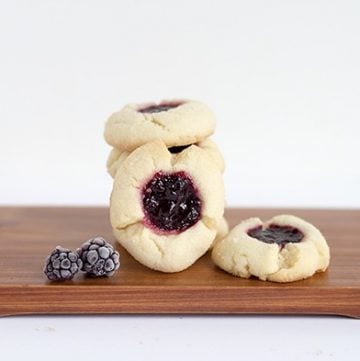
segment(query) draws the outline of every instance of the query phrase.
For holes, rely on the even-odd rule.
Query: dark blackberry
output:
[[[71,280],[74,276],[82,267],[82,262],[77,253],[59,246],[57,246],[52,252],[45,262],[44,272],[48,278],[53,281],[60,281]]]
[[[86,272],[90,276],[96,277],[105,276],[112,276],[120,266],[120,256],[118,252],[114,249],[112,245],[107,242],[101,237],[96,237],[84,243],[77,251],[83,263],[82,270]]]

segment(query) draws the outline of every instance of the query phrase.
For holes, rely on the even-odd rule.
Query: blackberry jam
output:
[[[189,228],[198,222],[201,216],[201,201],[198,193],[190,177],[184,172],[168,173],[158,172],[153,177],[142,189],[142,199],[145,216],[145,224],[155,228],[163,232],[176,233],[182,232]]]
[[[181,152],[193,144],[187,144],[189,145],[185,145],[169,147],[168,149],[172,154],[176,154]]]
[[[150,105],[144,108],[138,110],[139,112],[144,113],[158,113],[167,111],[167,110],[175,108],[182,104],[182,103],[175,102],[173,103],[163,103]]]
[[[279,244],[281,247],[288,243],[299,243],[303,239],[304,235],[300,230],[294,227],[288,226],[282,226],[273,224],[268,227],[269,228],[264,229],[260,226],[255,228],[248,231],[248,235],[261,241],[269,244],[274,243]]]

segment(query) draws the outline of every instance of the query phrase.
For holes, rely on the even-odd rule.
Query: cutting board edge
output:
[[[360,288],[349,287],[345,288],[319,288],[311,290],[310,286],[304,294],[304,287],[279,288],[273,287],[254,288],[250,287],[206,287],[202,289],[198,287],[161,287],[163,292],[159,292],[159,287],[147,287],[135,286],[131,287],[107,286],[94,286],[68,287],[61,285],[57,286],[48,286],[0,287],[0,315],[33,314],[165,314],[292,314],[329,314],[360,318]],[[111,288],[111,292],[104,293],[104,288]],[[108,296],[104,300],[104,294]],[[16,304],[12,301],[16,299]],[[324,299],[328,300],[325,304]]]

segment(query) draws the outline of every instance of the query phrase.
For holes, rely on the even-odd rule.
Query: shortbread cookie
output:
[[[215,143],[209,139],[200,142],[193,145],[202,149],[213,161],[217,165],[221,172],[224,172],[225,167],[225,163],[223,157]],[[114,178],[117,170],[119,166],[127,157],[131,152],[124,150],[113,148],[110,153],[106,164],[107,168],[109,174]],[[189,147],[190,145],[185,146],[171,147],[167,149],[175,156]]]
[[[107,170],[111,177],[115,179],[116,173],[121,163],[128,157],[131,152],[125,151],[127,150],[122,150],[115,148],[114,148],[110,151],[106,164]]]
[[[222,217],[217,226],[216,231],[216,236],[210,248],[210,250],[214,248],[215,244],[222,240],[223,239],[227,236],[229,232],[229,228],[227,220],[226,221],[225,217]]]
[[[133,257],[145,265],[153,269],[165,272],[176,272],[186,269],[207,251],[215,238],[217,226],[224,213],[224,187],[220,170],[201,148],[192,145],[176,155],[170,153],[163,141],[155,141],[146,144],[135,150],[120,164],[114,180],[114,185],[110,205],[110,217],[115,236]]]
[[[119,149],[131,151],[144,144],[156,140],[161,140],[165,143],[167,147],[182,146],[196,143],[206,139],[214,132],[215,126],[215,119],[213,114],[209,108],[204,104],[199,102],[187,100],[173,100],[169,101],[163,101],[158,104],[133,104],[127,105],[119,111],[111,115],[106,124],[104,136],[107,143]]]
[[[222,269],[236,276],[247,278],[254,275],[264,281],[268,280],[276,282],[289,282],[308,278],[316,273],[325,271],[329,265],[330,257],[329,248],[325,239],[318,229],[311,224],[297,217],[289,215],[279,215],[264,223],[258,218],[251,218],[242,222],[231,231],[226,238],[216,244],[212,253],[213,261]]]

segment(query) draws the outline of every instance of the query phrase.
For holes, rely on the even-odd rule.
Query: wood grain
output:
[[[279,284],[252,279],[246,280],[234,277],[217,268],[207,254],[187,270],[176,274],[165,274],[147,269],[132,258],[115,241],[112,235],[106,208],[54,207],[1,207],[0,212],[0,315],[28,314],[141,313],[228,313],[233,314],[252,313],[275,314],[333,314],[360,318],[360,211],[272,209],[230,209],[225,213],[232,227],[242,219],[252,216],[260,216],[264,220],[277,214],[290,213],[302,217],[318,226],[330,244],[332,257],[330,269],[307,280],[286,284]],[[65,283],[50,283],[42,272],[44,260],[50,251],[57,245],[76,249],[83,241],[100,234],[113,243],[121,254],[121,269],[113,278],[91,279],[79,273],[72,281]]]

